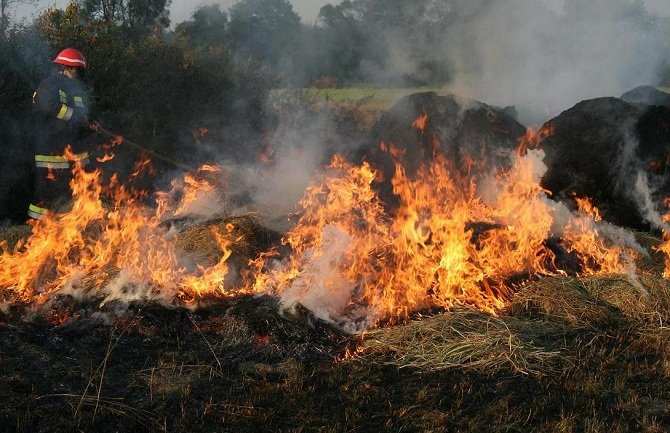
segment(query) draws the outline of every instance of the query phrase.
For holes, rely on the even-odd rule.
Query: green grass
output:
[[[340,101],[347,101],[369,99],[373,101],[386,102],[394,101],[404,96],[415,93],[431,91],[440,92],[445,89],[424,87],[400,88],[352,87],[354,88],[338,88],[318,89],[314,88],[306,89],[308,94],[313,97],[337,102]]]
[[[439,93],[445,91],[445,88],[422,87],[392,88],[388,87],[352,87],[348,88],[308,88],[302,89],[303,96],[311,100],[319,101],[342,102],[355,102],[365,100],[371,102],[382,102],[380,103],[394,102],[404,96],[420,92],[434,91]],[[294,94],[296,90],[282,89],[276,89],[270,93],[275,98],[280,98],[288,94]]]

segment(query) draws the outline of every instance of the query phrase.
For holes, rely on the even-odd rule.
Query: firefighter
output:
[[[97,131],[101,128],[97,122],[90,120],[91,101],[85,87],[80,79],[87,66],[86,58],[78,49],[66,48],[61,51],[52,62],[59,68],[41,82],[33,95],[34,121],[33,135],[35,170],[35,181],[33,198],[29,206],[28,216],[35,219],[43,219],[50,213],[56,212],[71,199],[70,181],[72,177],[72,169],[75,164],[87,165],[89,154],[83,143],[87,131]]]

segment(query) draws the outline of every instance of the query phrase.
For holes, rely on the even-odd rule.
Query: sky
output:
[[[224,10],[228,9],[237,0],[221,0],[217,1],[207,0],[172,0],[170,11],[170,18],[174,24],[176,24],[189,19],[195,9],[203,5],[220,4]],[[311,24],[315,22],[321,7],[327,4],[339,4],[340,0],[290,0],[294,10],[301,18],[304,23]],[[39,13],[45,9],[51,6],[62,8],[69,3],[69,0],[39,0],[33,5],[15,5],[17,9],[13,12],[16,17],[27,18]],[[649,11],[663,17],[670,17],[670,0],[642,0]],[[542,0],[559,8],[563,0]]]
[[[194,9],[201,5],[216,4],[220,4],[224,10],[230,7],[237,0],[219,0],[217,3],[210,0],[173,0],[171,8],[170,18],[176,23],[189,19]],[[334,4],[339,4],[339,0],[290,0],[294,10],[300,16],[302,21],[309,24],[313,23],[317,17],[321,7],[329,3]],[[669,0],[660,0],[664,2]]]
[[[188,20],[191,16],[194,10],[203,5],[219,4],[224,11],[237,1],[235,0],[173,0],[170,10],[170,18],[174,24]],[[339,0],[290,0],[295,12],[299,14],[303,22],[311,24],[316,20],[321,7],[329,3],[334,4],[339,4]],[[15,5],[16,9],[13,13],[15,17],[28,18],[39,13],[49,7],[64,8],[69,2],[69,0],[37,0],[34,5],[27,5],[23,4]],[[662,2],[667,0],[658,0]]]
[[[338,4],[342,1],[336,0],[290,0],[294,10],[301,18],[303,22],[310,24],[316,20],[321,7],[327,4]],[[173,0],[171,10],[171,19],[176,23],[189,19],[193,11],[197,6],[216,3],[208,0]],[[663,17],[670,17],[670,0],[642,0],[649,11]],[[220,0],[219,4],[223,5],[223,9],[227,9],[236,0]],[[559,8],[563,0],[543,0],[547,3],[553,4]]]

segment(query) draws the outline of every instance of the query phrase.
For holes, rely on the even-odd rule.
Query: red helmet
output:
[[[67,48],[63,49],[53,61],[55,63],[67,66],[74,67],[80,67],[85,69],[87,65],[86,59],[82,53],[78,50],[73,48]]]

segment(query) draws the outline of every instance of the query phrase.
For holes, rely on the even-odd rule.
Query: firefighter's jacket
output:
[[[69,78],[59,73],[54,73],[42,81],[33,96],[33,103],[35,123],[34,128],[34,142],[35,162],[38,167],[47,164],[51,167],[56,168],[74,160],[87,158],[88,154],[82,143],[83,134],[87,131],[86,122],[89,116],[90,104],[90,99],[84,85],[78,80]],[[64,151],[69,144],[76,157],[64,158]]]

